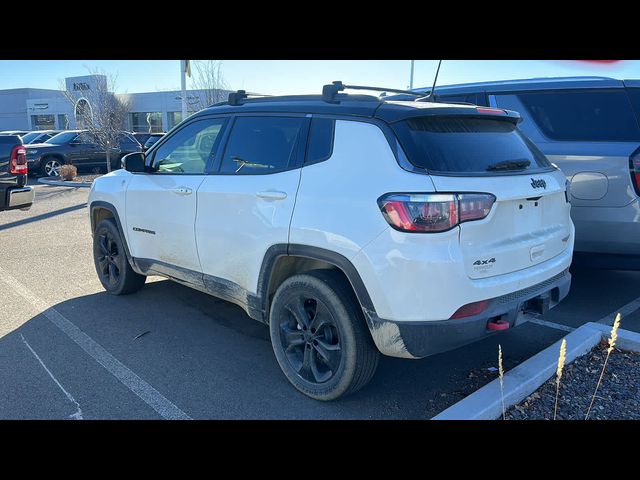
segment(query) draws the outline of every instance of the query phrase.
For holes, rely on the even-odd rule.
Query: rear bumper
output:
[[[512,327],[527,320],[527,313],[545,314],[548,308],[552,308],[565,298],[569,291],[571,282],[571,275],[567,269],[547,280],[533,286],[505,295],[490,300],[490,304],[485,311],[478,315],[461,319],[440,321],[418,321],[404,322],[381,319],[371,312],[365,312],[373,339],[381,353],[390,356],[409,358],[420,358],[446,351],[480,340],[496,332],[487,329],[487,322],[498,320],[506,321]]]
[[[25,210],[30,209],[34,201],[35,191],[31,186],[26,186],[22,187],[16,187],[8,189],[6,193],[7,196],[5,204],[8,210],[13,209],[21,209]]]

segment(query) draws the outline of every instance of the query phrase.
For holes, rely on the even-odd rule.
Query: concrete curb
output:
[[[46,178],[39,178],[36,180],[40,183],[52,186],[78,187],[91,187],[93,182],[76,182],[70,181],[54,180]]]
[[[618,331],[618,336],[615,347],[620,349],[640,353],[640,333],[633,332],[628,330],[620,329]],[[587,323],[587,325],[602,332],[602,338],[608,339],[611,332],[611,326],[599,323]],[[624,318],[621,323],[624,323]]]
[[[536,390],[554,374],[556,370],[561,339],[549,347],[530,358],[505,374],[504,379],[504,398],[505,410],[518,403]],[[499,418],[502,414],[502,405],[499,379],[496,379],[434,417],[433,420],[493,420]],[[611,327],[601,324],[587,323],[565,336],[567,345],[566,360],[567,364],[590,351],[604,336],[608,336]],[[633,344],[634,335],[640,335],[625,331],[619,330],[619,340],[624,336],[627,345]],[[640,349],[640,342],[635,343]],[[625,348],[620,341],[620,347]]]

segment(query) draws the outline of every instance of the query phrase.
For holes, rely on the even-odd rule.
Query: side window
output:
[[[589,141],[634,142],[640,140],[640,131],[631,107],[631,103],[624,90],[562,91],[522,93],[517,95],[537,124],[548,138],[564,141]]]
[[[214,155],[221,136],[221,131],[227,119],[208,119],[193,122],[173,134],[156,152],[153,159],[153,165],[157,173],[163,174],[204,174],[208,160]]]
[[[291,165],[295,158],[297,145],[304,120],[303,118],[279,117],[237,117],[229,137],[220,169],[220,173],[228,173],[242,175],[269,174],[285,170]]]
[[[94,137],[91,133],[87,132],[82,132],[76,137],[75,142],[83,144],[91,144],[96,143]]]
[[[311,122],[308,142],[305,163],[307,165],[321,162],[328,159],[332,155],[334,139],[335,120],[322,118],[313,118]]]

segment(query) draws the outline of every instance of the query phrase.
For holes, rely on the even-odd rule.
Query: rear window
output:
[[[640,130],[632,109],[629,98],[624,90],[599,90],[597,91],[570,91],[540,92],[517,94],[519,98],[537,124],[548,138],[561,141],[640,141]]]
[[[393,126],[399,140],[411,163],[434,173],[460,173],[489,174],[538,170],[551,167],[550,163],[537,147],[520,132],[513,123],[509,121],[486,118],[444,117],[416,117],[399,122]]]

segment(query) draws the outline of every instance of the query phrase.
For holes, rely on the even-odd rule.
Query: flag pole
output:
[[[187,117],[187,105],[186,82],[186,60],[181,60],[181,86],[182,116],[182,120],[185,120]]]

